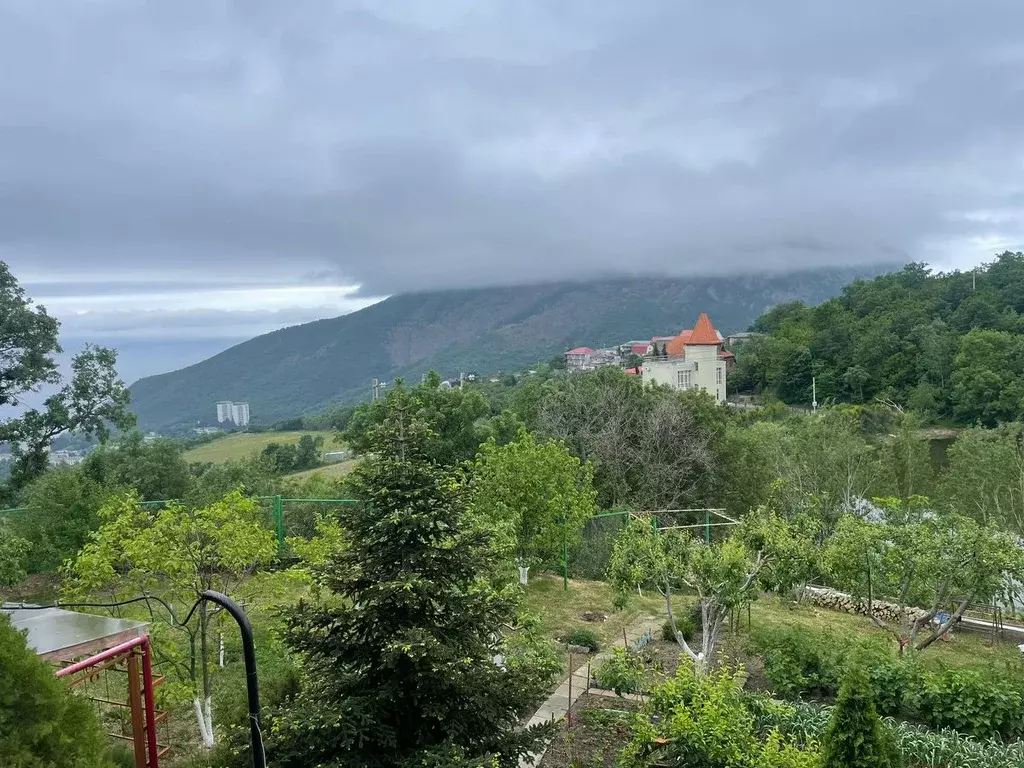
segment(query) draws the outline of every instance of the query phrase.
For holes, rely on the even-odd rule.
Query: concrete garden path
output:
[[[603,651],[576,668],[538,709],[528,723],[529,726],[560,720],[565,716],[571,706],[589,688],[588,667],[595,668],[611,655],[610,651]],[[625,632],[627,640],[630,644],[649,632],[657,639],[660,635],[660,631],[665,619],[656,617],[648,617]],[[520,768],[532,768],[540,762],[547,747],[546,742],[538,751],[520,759]],[[571,701],[570,698],[570,679],[571,681]]]

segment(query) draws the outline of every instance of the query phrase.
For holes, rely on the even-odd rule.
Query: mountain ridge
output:
[[[397,295],[353,313],[281,329],[249,339],[200,362],[175,371],[139,379],[131,386],[132,404],[144,429],[169,430],[212,421],[216,400],[247,400],[254,420],[267,423],[365,397],[372,378],[416,377],[432,368],[451,376],[462,370],[492,371],[517,369],[547,359],[575,345],[606,346],[630,339],[677,333],[705,310],[723,333],[743,330],[770,306],[797,299],[815,303],[836,294],[853,278],[872,276],[890,268],[887,264],[873,269],[839,269],[709,278],[629,278],[575,283],[566,282],[507,287],[435,291]]]

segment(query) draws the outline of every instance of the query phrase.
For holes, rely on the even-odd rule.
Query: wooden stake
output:
[[[573,701],[572,694],[573,670],[573,655],[571,651],[569,653],[569,668],[568,691],[568,700],[566,716],[567,724],[567,728],[571,728],[572,724],[572,715],[571,710]]]
[[[132,724],[132,735],[136,768],[147,768],[146,739],[140,681],[139,658],[134,649],[129,652],[127,662],[129,690],[129,702]]]

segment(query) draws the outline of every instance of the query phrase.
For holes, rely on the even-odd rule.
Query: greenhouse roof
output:
[[[136,637],[148,634],[148,624],[138,621],[87,614],[56,608],[40,608],[29,605],[4,603],[2,607],[3,612],[9,616],[12,624],[17,629],[27,633],[27,644],[42,658],[53,661],[67,661],[95,654]]]

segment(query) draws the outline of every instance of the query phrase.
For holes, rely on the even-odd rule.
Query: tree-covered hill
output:
[[[776,306],[756,320],[752,329],[765,335],[742,346],[737,372],[729,382],[737,391],[769,394],[790,403],[810,403],[812,378],[816,379],[817,399],[863,402],[881,398],[936,418],[988,425],[1024,418],[1024,253],[1006,253],[974,272],[933,273],[923,264],[911,264],[900,271],[850,283],[839,296],[812,307],[801,301]]]
[[[796,299],[814,303],[832,296],[857,273],[850,269],[781,274],[693,279],[626,279],[574,284],[557,284],[423,293],[397,296],[352,314],[288,328],[251,339],[186,369],[138,380],[131,388],[132,405],[144,429],[163,429],[211,421],[217,400],[249,401],[253,419],[264,424],[366,396],[373,377],[389,381],[398,376],[415,377],[432,368],[448,376],[463,371],[514,370],[549,358],[577,345],[599,346],[675,332],[692,324],[702,310],[708,312],[721,332],[742,330],[767,308]]]

